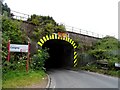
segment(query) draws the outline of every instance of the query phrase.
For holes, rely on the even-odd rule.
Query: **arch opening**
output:
[[[45,62],[45,68],[48,70],[53,68],[57,69],[55,68],[69,68],[73,67],[74,57],[74,47],[68,42],[64,40],[56,39],[52,39],[47,41],[43,44],[42,48],[44,49],[45,47],[50,49],[48,51],[48,52],[50,56],[49,59],[48,58]]]

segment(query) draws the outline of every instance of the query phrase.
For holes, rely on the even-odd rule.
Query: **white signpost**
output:
[[[10,44],[10,52],[28,52],[28,45],[22,45],[14,44]]]
[[[10,39],[8,42],[8,47],[7,45],[8,50],[8,54],[7,59],[8,63],[10,60],[10,52],[27,52],[28,53],[26,63],[26,70],[28,73],[29,62],[30,48],[30,43],[28,41],[28,45],[24,45],[16,44],[10,44]]]

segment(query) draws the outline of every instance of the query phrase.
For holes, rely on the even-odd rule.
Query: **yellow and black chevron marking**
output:
[[[76,67],[78,63],[77,60],[77,52],[74,52],[74,67]]]
[[[45,42],[52,39],[59,39],[64,40],[70,43],[71,43],[71,45],[75,48],[73,49],[77,48],[76,44],[75,43],[71,38],[67,37],[60,37],[56,34],[51,34],[53,35],[47,35],[38,41],[38,45],[40,45],[42,47]],[[78,62],[77,59],[77,51],[76,53],[74,49],[74,60],[73,64],[74,62],[74,67],[76,67]]]

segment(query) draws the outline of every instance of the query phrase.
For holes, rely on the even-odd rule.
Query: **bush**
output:
[[[6,73],[10,71],[25,71],[26,69],[25,70],[26,64],[26,60],[20,60],[16,62],[10,62],[6,61],[3,63],[2,70],[3,73]]]
[[[119,61],[118,60],[117,58],[113,58],[109,60],[108,61],[108,66],[109,70],[114,70],[115,68],[115,63]]]
[[[11,41],[11,44],[26,44],[27,42],[26,35],[23,33],[22,32],[20,26],[20,22],[19,22],[15,20],[13,20],[9,18],[2,17],[2,63],[3,65],[5,61],[6,62],[7,53],[8,53],[7,49],[7,45],[9,40]],[[18,61],[20,57],[22,54],[16,53],[11,53],[14,54],[10,56],[12,57],[13,56],[10,61],[14,60],[12,61]]]
[[[49,53],[48,55],[47,49],[40,49],[42,50],[38,50],[37,54],[35,54],[32,58],[31,68],[35,70],[39,70],[44,69],[44,66],[45,60],[49,58]]]

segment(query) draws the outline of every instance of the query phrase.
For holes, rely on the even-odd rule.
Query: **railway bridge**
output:
[[[47,47],[48,48],[49,48],[48,52],[50,56],[50,57],[47,61],[46,59],[45,67],[48,68],[63,68],[76,67],[78,64],[78,57],[79,53],[82,53],[90,48],[95,42],[105,36],[98,34],[96,34],[96,33],[81,29],[68,26],[65,25],[66,31],[64,32],[60,32],[54,33],[50,35],[46,35],[39,39],[39,41],[31,41],[31,53],[37,52],[38,48],[43,48],[43,49]],[[27,20],[22,20],[21,27],[24,32],[24,29],[28,37],[30,37],[32,35],[33,31],[37,26],[31,23],[27,22]],[[14,18],[18,20],[22,18],[24,17],[16,16],[15,14]],[[23,15],[25,15],[24,13]],[[29,15],[28,16],[29,18]]]

